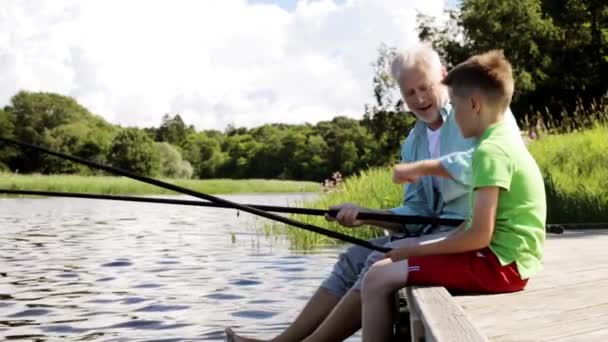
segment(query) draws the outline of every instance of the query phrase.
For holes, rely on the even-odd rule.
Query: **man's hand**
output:
[[[357,227],[366,223],[361,220],[357,220],[356,218],[359,213],[363,208],[351,203],[346,203],[339,205],[330,207],[330,211],[337,210],[338,212],[335,218],[325,213],[325,219],[328,221],[338,221],[341,225],[349,227]]]
[[[413,183],[417,182],[420,177],[424,176],[423,167],[424,165],[422,161],[417,162],[405,163],[398,164],[394,166],[393,171],[393,182],[399,184],[409,183]]]
[[[396,262],[407,259],[410,257],[411,251],[411,247],[407,246],[402,247],[396,248],[390,251],[385,254],[385,258],[389,258],[394,262]]]

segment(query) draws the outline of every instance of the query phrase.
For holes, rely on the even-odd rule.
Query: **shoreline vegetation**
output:
[[[103,194],[142,195],[177,195],[177,193],[123,177],[105,176],[55,175],[0,173],[0,188],[18,190],[29,190],[75,192]],[[321,183],[306,181],[273,180],[259,179],[209,179],[205,180],[183,179],[162,179],[165,181],[201,192],[212,194],[271,193],[321,192]]]
[[[585,129],[574,130],[568,133],[548,134],[527,142],[529,149],[540,167],[544,177],[548,204],[547,223],[587,223],[608,222],[608,146],[608,123],[598,120],[595,124]],[[364,171],[357,175],[350,177],[330,191],[315,200],[295,203],[295,205],[311,208],[327,208],[332,205],[349,202],[372,208],[389,208],[398,206],[402,196],[401,186],[392,184],[391,168],[377,168]],[[294,249],[311,249],[341,243],[321,235],[275,223],[265,223],[261,229],[264,234],[287,240]],[[321,217],[312,217],[292,214],[292,218],[364,239],[376,237],[383,234],[382,230],[368,227],[348,228],[326,221]]]

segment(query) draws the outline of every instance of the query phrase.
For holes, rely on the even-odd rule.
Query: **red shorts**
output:
[[[483,250],[454,254],[419,256],[413,256],[407,259],[409,267],[407,285],[435,285],[442,286],[451,291],[481,293],[500,293],[520,291],[527,285],[527,279],[521,279],[515,263],[510,264],[506,266],[502,266],[496,256],[488,247]]]

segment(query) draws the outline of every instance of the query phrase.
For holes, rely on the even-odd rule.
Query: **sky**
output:
[[[192,124],[198,129],[223,129],[228,125],[252,127],[268,123],[313,123],[340,115],[361,119],[365,103],[372,103],[372,63],[377,56],[377,50],[381,43],[400,48],[416,43],[416,12],[439,16],[447,4],[444,0],[112,0],[3,0],[0,9],[0,107],[8,105],[11,97],[21,90],[53,92],[73,97],[92,112],[115,124],[140,127],[159,126],[164,113],[180,114],[187,124]]]

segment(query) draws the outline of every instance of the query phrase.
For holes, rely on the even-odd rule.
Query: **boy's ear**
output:
[[[474,92],[470,95],[469,100],[471,110],[477,114],[481,111],[482,104],[480,96],[475,92]]]

